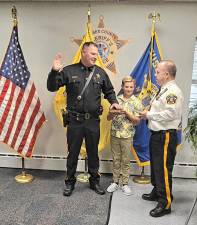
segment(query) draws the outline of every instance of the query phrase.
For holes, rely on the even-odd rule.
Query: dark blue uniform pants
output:
[[[168,208],[171,206],[172,198],[173,198],[172,193],[172,173],[176,154],[177,140],[177,135],[176,130],[168,130],[170,131],[165,131],[151,132],[150,145],[150,151],[151,173],[151,182],[154,187],[152,191],[152,195],[158,198],[158,203],[162,205],[163,207]]]
[[[71,117],[69,123],[67,130],[68,155],[67,160],[67,176],[65,180],[65,183],[70,184],[74,184],[76,181],[75,175],[78,161],[78,158],[83,140],[84,137],[85,141],[85,142],[88,160],[88,171],[91,177],[90,176],[90,181],[97,183],[98,182],[100,177],[98,172],[99,168],[98,146],[99,142],[100,134],[100,120],[98,119],[92,118],[90,119],[77,121],[76,117]]]

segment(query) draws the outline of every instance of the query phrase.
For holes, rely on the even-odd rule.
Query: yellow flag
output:
[[[100,139],[98,149],[100,151],[104,149],[107,145],[109,143],[110,135],[110,130],[111,122],[107,120],[107,116],[109,108],[109,104],[107,100],[103,99],[102,98],[101,104],[103,107],[103,113],[100,117],[101,120],[100,125]],[[63,125],[62,114],[62,109],[66,108],[65,102],[66,104],[65,88],[66,87],[61,87],[58,91],[55,97],[54,102],[54,108],[56,115]],[[79,47],[73,59],[73,64],[77,63],[80,61],[81,57],[81,51],[82,47],[85,42],[90,42],[90,41],[94,42],[94,38],[92,30],[92,26],[90,22],[88,22],[87,25],[86,29],[86,33],[84,36],[80,46]],[[104,69],[104,65],[100,56],[100,54],[97,59],[96,64],[97,65]],[[85,143],[83,142],[80,153],[82,157],[85,157],[86,155]]]
[[[85,42],[92,42],[90,41],[94,42],[94,38],[92,30],[92,26],[90,22],[87,23],[86,34],[84,36],[80,46],[79,47],[73,59],[73,64],[76,63],[78,63],[80,61],[81,57],[81,53],[82,47]],[[96,62],[96,66],[97,65],[104,69],[104,65],[100,56],[99,54]]]

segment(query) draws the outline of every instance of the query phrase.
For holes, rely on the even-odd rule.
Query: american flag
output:
[[[0,72],[0,141],[6,144],[12,148],[17,151],[17,153],[25,157],[31,157],[32,155],[36,139],[39,131],[42,125],[45,121],[45,117],[44,113],[41,109],[41,104],[36,91],[34,83],[30,79],[30,73],[25,62],[21,47],[20,46],[18,38],[18,27],[14,25],[8,48],[1,67]]]

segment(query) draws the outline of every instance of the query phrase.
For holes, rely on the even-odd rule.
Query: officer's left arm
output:
[[[109,104],[117,103],[118,105],[118,101],[117,101],[115,92],[111,82],[107,74],[104,72],[103,76],[102,91],[104,95],[104,99],[105,98],[111,103]]]
[[[151,120],[158,121],[171,121],[180,117],[181,110],[182,106],[182,97],[174,93],[169,93],[171,94],[166,95],[162,103],[163,103],[163,107],[161,111],[154,112],[148,111],[147,114],[147,118]]]

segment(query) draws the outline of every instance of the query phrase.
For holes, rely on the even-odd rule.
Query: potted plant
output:
[[[184,130],[185,134],[185,139],[190,143],[191,143],[192,148],[194,149],[194,153],[196,153],[197,155],[197,102],[189,109],[188,122],[187,126]],[[188,217],[185,224],[187,225],[189,222],[191,216],[194,210],[195,206],[197,202],[197,193],[195,198],[191,209]],[[197,176],[197,169],[196,171],[196,178]]]
[[[184,130],[185,135],[185,139],[190,143],[193,148],[195,153],[197,153],[197,103],[196,103],[191,107],[190,108],[188,118],[188,122],[187,126]]]

